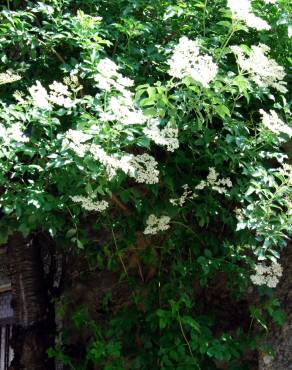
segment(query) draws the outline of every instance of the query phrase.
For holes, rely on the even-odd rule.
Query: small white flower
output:
[[[288,164],[289,163],[284,163],[282,166],[282,168],[280,168],[279,173],[286,178],[287,178],[288,181],[291,186],[292,184],[292,165]]]
[[[134,81],[124,76],[118,72],[119,68],[114,62],[107,58],[100,60],[97,66],[97,70],[98,72],[94,75],[94,79],[97,83],[97,87],[102,90],[108,91],[108,92],[114,89],[122,94],[126,99],[132,96],[131,92],[126,89],[134,85]]]
[[[51,107],[49,103],[49,97],[47,92],[45,88],[41,85],[40,81],[36,81],[36,85],[31,86],[28,90],[33,100],[33,104],[37,107],[38,107],[42,109],[47,109],[47,110],[51,109]]]
[[[57,94],[60,95],[70,96],[71,95],[68,89],[68,86],[56,81],[54,81],[50,86],[49,84],[49,88]]]
[[[121,75],[119,75],[117,79],[117,83],[121,85],[126,87],[130,87],[134,85],[134,81],[126,77],[124,77]]]
[[[170,228],[169,221],[170,223],[170,217],[166,216],[157,217],[153,214],[151,214],[148,218],[146,222],[146,226],[147,225],[144,231],[144,234],[149,234],[154,235],[161,231],[164,231]]]
[[[204,55],[200,54],[200,50],[198,41],[193,41],[188,39],[188,38],[184,36],[180,38],[178,45],[174,49],[173,55],[168,61],[170,68],[168,72],[171,76],[181,79],[185,77],[191,77],[195,81],[199,82],[205,87],[209,87],[209,83],[214,79],[218,71],[218,66],[213,62],[212,58],[208,55]]]
[[[219,175],[216,171],[214,167],[210,167],[209,170],[206,181],[202,181],[194,188],[197,190],[202,190],[206,187],[211,187],[212,189],[220,194],[226,194],[228,190],[227,188],[231,188],[232,187],[232,183],[229,177],[225,179],[226,178],[219,179]]]
[[[206,187],[207,183],[206,182],[202,180],[195,188],[197,190],[202,190]]]
[[[16,73],[11,70],[7,70],[6,72],[2,73],[0,73],[0,85],[14,82],[20,80],[22,77]]]
[[[145,154],[135,156],[131,159],[130,164],[133,170],[132,172],[129,172],[129,175],[134,178],[138,183],[155,184],[159,182],[159,172],[157,168],[158,163],[156,161],[153,157],[146,153],[143,153]]]
[[[81,205],[85,210],[90,211],[102,212],[108,208],[109,207],[109,203],[106,201],[105,200],[99,201],[94,200],[92,197],[76,196],[71,196],[71,199],[74,201],[72,202],[81,203]]]
[[[255,266],[255,274],[251,275],[250,277],[253,284],[258,285],[266,285],[271,288],[275,288],[276,287],[283,272],[282,266],[278,263],[274,262],[269,266],[265,264],[259,264]]]
[[[108,91],[108,93],[111,89],[111,85],[108,79],[109,78],[106,78],[101,75],[96,75],[94,78],[97,83],[97,87],[102,90]]]
[[[29,141],[29,139],[28,137],[24,135],[22,127],[20,123],[14,123],[7,131],[9,136],[13,141],[20,142],[24,143]]]
[[[53,84],[49,85],[50,89],[49,101],[57,105],[64,106],[65,108],[69,108],[73,106],[74,104],[71,98],[71,94],[68,89],[68,86],[54,80]]]
[[[24,143],[29,141],[29,138],[24,135],[23,130],[21,123],[17,122],[18,123],[14,123],[9,127],[7,128],[0,124],[0,140],[2,141],[1,145],[5,146],[9,146],[13,142]]]
[[[116,174],[118,169],[120,169],[120,163],[119,159],[112,156],[108,155],[105,151],[101,146],[96,144],[92,144],[90,147],[90,152],[95,160],[97,160],[105,167],[106,173],[110,181]]]
[[[62,142],[62,148],[65,149],[70,149],[76,153],[79,157],[83,158],[88,150],[89,150],[89,145],[87,144],[83,144],[92,138],[92,136],[83,132],[79,130],[77,130],[69,129],[65,134],[64,138]]]
[[[147,127],[143,129],[144,134],[150,139],[154,141],[155,143],[159,145],[166,146],[167,150],[171,152],[172,152],[179,147],[178,132],[178,128],[173,126],[170,122],[161,130],[159,128],[159,120],[154,118],[153,118],[148,121],[147,126]]]
[[[113,61],[108,58],[103,58],[105,59],[100,60],[97,66],[97,68],[98,72],[102,74],[103,76],[108,77],[116,76],[119,68]]]
[[[252,9],[251,0],[227,0],[227,5],[230,9],[234,20],[240,20],[245,22],[248,27],[254,28],[258,30],[268,30],[271,28],[267,22],[259,17],[257,17],[253,12],[252,14]]]
[[[100,117],[101,121],[117,121],[125,125],[144,124],[147,118],[144,115],[141,109],[135,107],[133,102],[130,97],[118,96],[114,96],[110,98],[106,112],[101,112]]]
[[[270,110],[269,113],[265,112],[262,108],[259,112],[261,113],[262,117],[262,124],[271,131],[275,133],[275,134],[284,133],[291,137],[292,137],[292,127],[291,127],[287,125],[279,118],[277,114],[274,110]]]
[[[194,199],[199,195],[195,194],[192,190],[191,191],[188,184],[186,184],[182,186],[182,187],[184,191],[181,197],[176,199],[170,199],[170,203],[174,205],[174,206],[178,206],[182,207],[185,203],[187,199]]]
[[[286,82],[282,80],[285,78],[285,72],[283,67],[277,64],[275,60],[269,59],[265,54],[271,50],[267,45],[260,44],[258,45],[253,45],[251,48],[251,53],[247,58],[243,50],[238,46],[232,46],[230,47],[233,52],[236,56],[238,64],[242,70],[247,72],[252,80],[259,86],[263,88],[272,87],[283,93],[287,93]]]

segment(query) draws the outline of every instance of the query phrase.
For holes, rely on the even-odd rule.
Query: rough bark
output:
[[[46,354],[47,349],[54,344],[54,314],[53,307],[50,301],[48,286],[45,276],[43,266],[42,250],[39,237],[31,237],[24,239],[20,233],[16,233],[10,238],[7,248],[8,261],[13,297],[13,306],[15,314],[16,325],[13,330],[12,339],[12,345],[15,355],[10,368],[12,370],[49,370],[54,369],[54,363]]]

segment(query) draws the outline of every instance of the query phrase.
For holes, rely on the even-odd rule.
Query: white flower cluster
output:
[[[169,221],[170,223],[170,217],[166,216],[157,217],[153,214],[151,214],[148,218],[146,222],[146,226],[147,225],[144,231],[144,234],[149,234],[154,235],[161,231],[164,231],[170,228]]]
[[[238,222],[241,222],[242,221],[244,216],[243,213],[243,209],[236,207],[234,210],[235,216]]]
[[[131,96],[131,93],[126,89],[134,85],[134,81],[130,79],[125,77],[118,72],[119,68],[115,63],[108,58],[104,58],[98,63],[97,68],[98,73],[94,74],[94,79],[97,83],[97,87],[102,90],[109,91],[113,88],[120,92],[125,96]]]
[[[213,167],[209,167],[209,173],[205,182],[203,179],[195,188],[197,190],[201,190],[205,188],[206,187],[210,187],[213,189],[212,190],[216,191],[221,194],[226,193],[227,193],[228,189],[232,187],[232,183],[230,179],[230,178],[223,179],[225,178],[219,179],[218,177],[219,175]]]
[[[37,107],[43,109],[50,109],[49,99],[48,94],[45,88],[41,85],[40,81],[36,81],[36,85],[31,86],[28,90],[33,100],[33,104]]]
[[[71,98],[71,94],[68,89],[68,87],[62,83],[54,81],[49,87],[50,91],[49,95],[47,91],[40,82],[41,81],[36,81],[36,85],[32,86],[28,89],[33,101],[33,104],[38,108],[50,110],[51,108],[51,103],[68,108],[72,107],[74,104]]]
[[[175,206],[179,206],[182,207],[185,203],[187,199],[194,199],[199,195],[195,194],[192,190],[191,191],[188,184],[186,184],[182,186],[182,187],[184,191],[181,197],[180,198],[176,198],[170,199],[170,203]]]
[[[12,124],[11,126],[7,128],[0,124],[0,140],[2,140],[2,144],[1,145],[5,146],[9,146],[13,140],[14,142],[24,143],[29,141],[29,138],[24,135],[23,133],[23,129],[21,124],[17,122],[17,123]]]
[[[227,0],[227,5],[230,9],[232,14],[232,18],[235,20],[240,20],[246,23],[247,26],[259,30],[268,30],[271,28],[269,24],[264,20],[261,18],[256,16],[252,11],[252,9],[251,0]]]
[[[143,124],[146,122],[147,118],[143,113],[141,109],[135,107],[134,103],[131,97],[119,96],[112,96],[109,100],[107,108],[105,112],[100,112],[100,120],[104,122],[111,121],[118,121],[124,125]]]
[[[129,155],[124,156],[120,159],[116,157],[110,155],[105,152],[105,151],[100,145],[96,144],[92,144],[89,150],[95,160],[97,160],[101,163],[102,163],[105,168],[106,172],[107,175],[110,180],[116,175],[118,169],[121,169],[123,172],[128,173],[131,167],[129,164],[130,160],[131,160],[131,156]]]
[[[288,179],[289,184],[292,185],[292,165],[288,164],[289,163],[284,163],[282,166],[282,167],[279,171],[280,174]]]
[[[129,171],[129,175],[134,178],[138,183],[155,184],[159,182],[159,171],[157,170],[157,166],[158,164],[154,158],[150,155],[146,153],[143,153],[145,154],[133,156],[130,162],[130,166],[131,165],[133,170]]]
[[[247,57],[242,49],[238,46],[232,46],[230,47],[234,54],[236,55],[237,61],[241,69],[249,74],[252,80],[259,86],[265,88],[272,87],[285,94],[288,91],[286,87],[287,83],[283,80],[286,74],[282,66],[278,65],[276,61],[267,57],[266,53],[270,51],[269,47],[263,44],[256,45],[251,46],[251,54]]]
[[[144,124],[147,119],[144,115],[141,109],[136,107],[133,100],[133,93],[127,89],[133,85],[134,81],[124,76],[118,72],[119,68],[114,62],[107,58],[105,58],[98,63],[97,68],[98,73],[94,74],[94,79],[97,83],[97,87],[108,92],[115,90],[122,94],[120,95],[110,97],[105,110],[100,112],[100,120],[104,122],[115,121],[122,123],[123,125]]]
[[[280,264],[275,262],[274,262],[269,266],[268,266],[264,264],[260,264],[256,265],[255,270],[255,274],[250,277],[253,284],[258,285],[266,285],[271,288],[275,288],[277,285],[281,276],[282,276],[283,270]]]
[[[144,134],[150,139],[154,141],[155,143],[159,145],[166,146],[167,150],[171,152],[172,152],[179,147],[178,132],[178,128],[173,126],[170,122],[161,130],[159,128],[159,120],[154,118],[150,119],[147,124],[147,127],[143,129]]]
[[[94,200],[93,197],[75,196],[71,196],[71,199],[76,203],[81,203],[81,205],[85,210],[90,211],[94,211],[101,212],[105,210],[109,207],[109,203],[106,201],[105,200],[99,201]]]
[[[82,89],[83,87],[79,82],[78,77],[75,75],[72,75],[64,77],[63,81],[65,85],[67,85],[71,89],[76,91]]]
[[[69,108],[73,106],[73,102],[71,98],[71,94],[68,89],[68,86],[67,86],[62,83],[55,81],[54,80],[53,84],[49,85],[51,91],[50,94],[49,98],[50,102],[60,106],[64,106],[65,108]]]
[[[275,134],[284,133],[291,137],[292,137],[292,127],[291,127],[287,125],[279,118],[277,114],[274,110],[270,110],[269,113],[265,112],[262,108],[259,112],[261,113],[262,117],[262,124],[271,131],[275,133]]]
[[[25,99],[24,98],[25,94],[21,91],[17,90],[13,93],[13,97],[16,98],[14,99],[20,103],[25,103]]]
[[[262,0],[267,4],[274,4],[279,0]]]
[[[83,158],[88,150],[89,150],[89,145],[84,143],[92,138],[92,136],[88,134],[83,133],[82,131],[78,130],[69,129],[66,133],[64,138],[62,142],[62,148],[65,149],[70,149],[76,153],[79,157]]]
[[[119,158],[112,156],[108,155],[100,145],[92,144],[89,150],[95,159],[102,163],[105,167],[108,178],[111,179],[116,175],[118,169],[122,170],[125,173],[136,180],[139,183],[154,184],[158,183],[159,179],[159,172],[157,169],[157,162],[153,157],[146,153],[139,155],[134,156],[130,154],[125,154]]]
[[[181,79],[185,77],[190,77],[194,80],[201,83],[205,87],[209,87],[209,83],[214,79],[218,71],[218,66],[213,62],[212,57],[208,55],[204,55],[200,54],[200,50],[198,41],[193,41],[184,36],[180,38],[179,43],[175,46],[173,55],[168,61],[170,68],[168,72],[172,76]]]
[[[10,70],[5,71],[7,72],[1,73],[0,74],[0,85],[14,82],[20,80],[22,77],[16,73]]]
[[[87,143],[86,142],[92,138],[92,135],[84,133],[79,130],[74,130],[70,129],[66,133],[62,143],[62,149],[69,149],[75,152],[79,157],[83,158],[87,152],[91,154],[93,158],[101,163],[105,168],[107,176],[110,180],[116,175],[118,170],[121,170],[128,175],[140,183],[153,184],[158,183],[159,179],[159,171],[156,169],[158,164],[153,157],[146,153],[139,155],[125,154],[121,156],[113,155],[109,155],[100,145]]]

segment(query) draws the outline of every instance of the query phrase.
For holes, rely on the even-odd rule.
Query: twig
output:
[[[123,210],[126,215],[130,215],[131,213],[131,211],[118,199],[116,195],[112,194],[112,200],[117,206]]]

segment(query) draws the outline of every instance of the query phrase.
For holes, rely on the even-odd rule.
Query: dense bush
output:
[[[291,230],[291,196],[292,168],[284,149],[292,136],[287,82],[291,76],[291,30],[288,0],[223,1],[123,0],[49,0],[41,2],[8,0],[2,7],[0,31],[1,49],[0,130],[1,242],[5,243],[9,235],[18,230],[26,235],[37,230],[46,230],[64,248],[86,251],[94,268],[121,271],[121,279],[127,280],[131,294],[130,300],[104,322],[94,322],[82,307],[74,316],[76,327],[87,325],[93,332],[82,363],[75,363],[66,352],[66,340],[49,352],[76,369],[88,369],[93,365],[103,369],[217,369],[225,363],[229,369],[248,369],[247,351],[260,347],[270,317],[280,324],[284,319],[272,292],[282,273],[279,254]],[[235,312],[248,295],[256,291],[261,297],[261,304],[250,306],[249,322],[236,320],[221,311]],[[217,306],[211,298],[222,293],[222,302]]]

